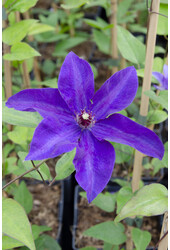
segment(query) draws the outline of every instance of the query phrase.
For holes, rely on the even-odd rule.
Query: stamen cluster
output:
[[[95,123],[94,116],[93,116],[91,111],[89,111],[81,110],[81,113],[76,116],[77,122],[81,128],[85,128],[92,127]]]

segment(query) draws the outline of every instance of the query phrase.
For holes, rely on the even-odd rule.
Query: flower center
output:
[[[81,128],[85,128],[92,127],[94,124],[95,123],[94,116],[92,116],[92,112],[88,111],[82,110],[80,114],[77,114],[76,118],[77,122]]]

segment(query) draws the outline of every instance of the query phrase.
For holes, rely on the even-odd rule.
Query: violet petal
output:
[[[44,118],[47,117],[51,116],[62,115],[66,117],[70,117],[71,118],[73,114],[69,109],[67,105],[62,98],[58,90],[59,89],[49,88],[44,88],[40,89],[29,89],[23,90],[16,94],[10,97],[6,103],[7,108],[13,108],[20,111],[36,111],[40,113]]]
[[[163,68],[163,72],[166,79],[168,79],[168,65],[164,64]]]
[[[96,120],[104,119],[105,118],[109,115],[122,110],[131,104],[131,103],[135,97],[137,91],[138,85],[138,80],[136,71],[134,67],[130,66],[116,73],[107,80],[103,85],[96,93],[94,96],[93,100],[92,111],[95,116]]]
[[[164,82],[164,78],[163,74],[162,74],[158,72],[152,72],[152,74],[157,81],[158,81],[162,86]]]
[[[161,85],[162,86],[158,85],[155,85],[154,83],[153,87],[155,87],[157,89],[163,91],[161,90],[165,90],[163,86]]]
[[[91,128],[91,132],[95,135],[94,136],[100,140],[104,139],[106,140],[124,144],[128,145],[132,147],[149,156],[156,157],[154,158],[158,158],[161,160],[164,154],[164,147],[158,136],[152,131],[145,127],[120,114],[114,114],[109,117],[103,120],[98,121],[95,125],[95,126]]]
[[[71,51],[66,57],[64,62],[61,68],[58,81],[58,88],[63,98],[69,107],[73,112],[80,113],[81,109],[83,110],[85,107],[87,111],[88,110],[91,103],[90,100],[93,97],[94,93],[94,79],[92,70],[89,64],[84,60],[80,58],[75,54]]]
[[[91,202],[104,188],[108,182],[111,176],[113,170],[115,158],[115,152],[113,146],[108,142],[104,141],[100,141],[95,138],[90,131],[84,130],[80,139],[77,149],[75,157],[73,161],[76,169],[76,173],[75,177],[80,186],[87,192],[87,196],[88,202]]]
[[[80,137],[81,131],[78,125],[74,122],[64,122],[58,115],[57,119],[52,118],[44,119],[41,122],[35,130],[34,135],[32,141],[30,145],[30,149],[29,153],[25,159],[26,160],[41,160],[49,158],[53,158],[61,154],[72,150],[77,146],[78,138]]]

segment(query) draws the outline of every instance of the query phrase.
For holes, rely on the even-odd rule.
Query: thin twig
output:
[[[55,181],[55,179],[57,175],[56,175],[51,182],[50,182],[48,186],[52,186]]]
[[[118,55],[117,40],[117,0],[111,0],[111,9],[112,13],[110,19],[110,23],[114,25],[112,29],[111,30],[111,53],[112,59],[116,60],[118,59]],[[118,71],[118,67],[116,66],[115,65],[112,69],[112,74],[116,73]]]
[[[161,241],[165,238],[168,233],[168,230],[159,240],[155,246],[153,250],[157,250],[156,249]]]
[[[33,166],[36,170],[40,176],[44,184],[46,185],[46,183],[42,175],[38,169],[36,167],[33,161],[31,160]]]
[[[149,7],[148,0],[146,2],[146,6],[149,13],[154,13],[162,16],[168,18],[168,16],[160,13],[158,12],[152,11],[151,7]]]
[[[38,169],[47,159],[42,161],[36,166],[36,167],[29,170],[25,172],[19,176],[18,176],[14,179],[12,180],[8,183],[2,187],[2,191],[3,190],[8,186],[14,182],[22,177],[27,174]]]

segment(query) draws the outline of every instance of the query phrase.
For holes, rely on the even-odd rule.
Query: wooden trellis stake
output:
[[[22,64],[23,72],[23,78],[24,84],[26,88],[30,88],[31,84],[30,83],[30,79],[27,67],[26,61],[25,60]],[[16,15],[16,22],[19,22],[20,20],[20,14],[17,10]]]
[[[118,59],[118,55],[117,40],[117,0],[111,0],[111,9],[112,13],[110,19],[110,23],[114,25],[112,29],[111,30],[111,51],[112,59],[118,60],[116,59]],[[116,66],[115,65],[112,69],[112,74],[116,73],[118,71],[118,67]]]
[[[4,60],[4,73],[5,89],[5,95],[6,99],[7,99],[12,96],[12,77],[11,62],[7,60]],[[9,53],[10,53],[10,48],[7,44],[3,43],[3,52],[4,54]],[[3,28],[6,28],[7,26],[6,20],[5,22],[3,19]],[[9,130],[11,131],[12,130],[12,126],[13,125],[9,124],[7,125]]]
[[[33,60],[34,60],[33,64],[33,68],[35,76],[35,79],[40,82],[41,82],[41,77],[39,68],[38,61],[36,57],[34,57]],[[28,11],[27,11],[24,13],[23,14],[24,19],[28,20],[29,18],[30,20],[30,15]],[[31,43],[34,39],[34,36],[32,35],[28,35],[28,39]],[[40,85],[39,87],[41,88],[42,86]]]
[[[168,247],[168,213],[167,211],[164,215],[163,223],[160,237],[160,242],[158,244],[158,250],[166,250]]]
[[[158,13],[159,11],[160,0],[152,0],[151,8],[149,16],[149,21],[147,37],[146,52],[145,66],[143,83],[142,90],[141,100],[140,113],[140,119],[141,121],[145,121],[148,113],[149,101],[149,97],[144,94],[145,91],[150,90],[152,73],[154,54],[156,39],[157,26],[158,20],[158,14],[154,13],[152,13],[152,11]],[[139,185],[141,178],[142,170],[142,166],[143,154],[136,150],[135,153],[134,164],[132,182],[132,188],[133,192],[134,192],[139,189]]]

